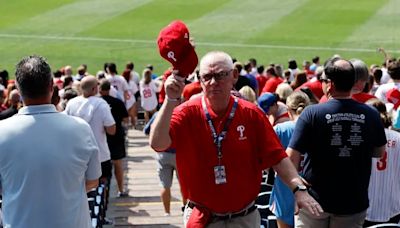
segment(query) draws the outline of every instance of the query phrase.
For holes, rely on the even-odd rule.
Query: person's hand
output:
[[[173,73],[170,77],[167,78],[164,84],[164,86],[167,98],[174,99],[179,99],[181,96],[183,89],[185,85],[184,80],[185,79]]]
[[[297,191],[294,195],[296,203],[295,215],[296,214],[298,213],[298,209],[304,209],[308,210],[311,214],[318,216],[322,213],[324,212],[322,208],[318,202],[305,191]]]

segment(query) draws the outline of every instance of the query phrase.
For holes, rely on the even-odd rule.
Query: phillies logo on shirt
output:
[[[238,133],[239,131],[240,137],[239,135],[239,140],[244,140],[248,138],[245,136],[244,135],[245,127],[243,125],[239,125],[237,128]]]

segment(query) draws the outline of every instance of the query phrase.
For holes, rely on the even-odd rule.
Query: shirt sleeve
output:
[[[311,129],[309,109],[306,108],[301,114],[296,123],[295,129],[294,131],[291,139],[288,146],[289,147],[298,151],[302,154],[305,154],[307,150],[308,151],[309,151],[310,141],[310,135]]]
[[[129,87],[127,82],[121,75],[122,81],[121,79],[123,91],[128,91],[129,89]]]
[[[137,84],[133,81],[129,84],[131,84],[131,88],[132,92],[133,95],[139,91]]]
[[[106,128],[107,127],[111,126],[115,124],[115,121],[112,115],[111,110],[109,105],[104,101],[105,102],[102,102],[100,109],[102,113],[103,119],[103,124]]]
[[[386,102],[386,97],[384,93],[381,91],[383,90],[381,86],[376,90],[376,91],[374,95],[375,95],[375,97],[384,102],[385,100]]]
[[[87,169],[85,173],[85,176],[86,180],[94,180],[98,179],[101,175],[101,164],[99,156],[99,150],[94,136],[93,133],[89,127],[88,133],[89,137],[88,136],[88,141],[86,145],[89,151],[90,150],[91,151],[91,155],[87,164]]]
[[[178,132],[187,132],[179,130],[180,128],[185,126],[184,122],[183,124],[185,117],[184,119],[185,114],[187,111],[185,108],[184,110],[185,104],[181,104],[181,105],[175,108],[172,115],[170,124],[170,128],[169,133],[172,141],[170,147],[172,148],[176,148],[175,145],[175,141],[178,140],[179,140],[180,136],[179,137]]]
[[[158,89],[156,83],[153,81],[151,81],[151,88],[156,94],[158,91]]]
[[[258,148],[258,156],[262,170],[273,166],[279,163],[283,158],[288,157],[284,150],[275,132],[266,116],[265,116],[260,109],[257,116],[258,122],[259,123],[255,123],[256,133],[258,137],[257,140]]]
[[[387,140],[383,124],[380,117],[378,112],[374,110],[375,114],[374,119],[375,117],[375,122],[374,120],[375,126],[372,128],[374,133],[376,133],[376,137],[374,137],[375,141],[375,147],[379,147],[384,146],[387,142]]]
[[[64,113],[68,115],[70,115],[70,102],[68,102],[63,112]]]

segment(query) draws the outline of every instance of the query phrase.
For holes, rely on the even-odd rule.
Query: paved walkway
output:
[[[125,159],[125,178],[127,187],[129,191],[129,197],[125,198],[117,198],[117,192],[115,180],[113,177],[109,207],[107,211],[107,217],[115,220],[115,227],[182,227],[182,219],[181,206],[182,206],[178,183],[175,176],[172,188],[171,216],[165,217],[162,203],[160,197],[160,187],[158,179],[155,157],[156,153],[149,146],[148,141],[148,137],[144,135],[141,131],[135,130],[129,130],[128,135],[129,144],[127,149],[128,153]],[[108,228],[113,226],[104,226]]]

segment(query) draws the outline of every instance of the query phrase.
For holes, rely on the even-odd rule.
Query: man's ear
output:
[[[358,91],[362,91],[364,88],[367,82],[365,81],[360,80],[356,81],[353,87],[354,88],[358,90]]]
[[[54,82],[52,79],[49,86],[49,90],[51,94],[52,95],[54,91]]]
[[[235,84],[236,84],[238,80],[239,74],[238,70],[235,68],[234,68],[232,72],[233,76],[233,86],[235,86]]]
[[[335,85],[333,81],[330,81],[327,86],[327,90],[331,95],[332,91],[333,89],[334,91]]]

